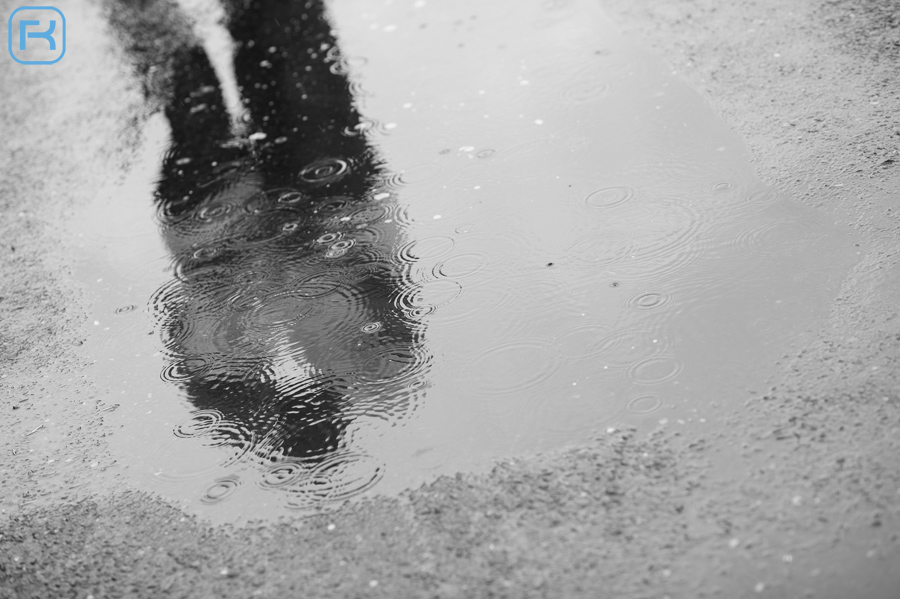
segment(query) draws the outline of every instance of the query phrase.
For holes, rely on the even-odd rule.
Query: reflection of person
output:
[[[176,276],[153,299],[170,362],[163,376],[181,386],[197,409],[218,411],[215,435],[265,461],[286,458],[321,458],[345,446],[346,427],[359,415],[392,418],[407,410],[410,392],[425,361],[416,324],[395,305],[397,296],[408,286],[403,267],[392,263],[392,252],[401,239],[397,224],[392,218],[386,175],[359,127],[360,120],[320,1],[303,3],[266,0],[231,10],[227,27],[235,43],[233,68],[243,104],[243,118],[237,123],[226,109],[221,85],[203,48],[184,46],[172,59],[171,96],[164,107],[172,132],[156,195],[163,232],[174,262]]]

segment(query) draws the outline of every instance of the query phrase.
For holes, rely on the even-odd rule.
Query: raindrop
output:
[[[735,184],[728,182],[721,182],[713,185],[713,190],[717,192],[723,192],[733,188]]]
[[[343,135],[349,137],[359,137],[371,132],[375,132],[386,133],[388,129],[384,124],[377,120],[367,117],[361,117],[356,125],[349,127],[345,127],[342,132]],[[362,95],[368,95],[359,84],[351,83],[351,87],[362,91]]]
[[[399,249],[398,254],[401,261],[409,263],[414,263],[421,260],[427,260],[440,257],[450,252],[455,245],[455,239],[449,236],[439,235],[435,236],[426,237],[408,242]]]
[[[432,271],[433,275],[437,277],[445,277],[456,280],[470,277],[483,271],[487,266],[487,260],[486,256],[480,253],[467,253],[452,256],[437,264]]]
[[[369,323],[361,327],[361,331],[365,333],[373,333],[378,331],[383,328],[382,322],[375,322]]]
[[[203,222],[212,222],[221,219],[233,210],[233,205],[224,202],[207,205],[201,208],[197,214],[197,219]]]
[[[478,152],[477,151],[476,157],[482,159],[487,158],[493,155],[496,151],[493,149],[485,149]]]
[[[197,285],[204,286],[204,290],[221,286],[223,279],[233,271],[233,267],[227,263],[192,261],[179,261],[175,267],[175,280],[161,286],[154,296],[156,306],[161,307],[167,304],[184,300],[183,295],[184,291],[178,284]]]
[[[740,198],[744,202],[754,204],[768,204],[778,200],[778,193],[773,189],[767,188],[754,191],[744,195]]]
[[[593,233],[576,241],[565,250],[565,261],[574,267],[583,268],[594,268],[623,261],[633,254],[633,249],[631,240],[632,236],[626,233],[617,231],[605,231],[601,233]]]
[[[387,347],[382,346],[372,353],[366,360],[363,366],[357,373],[357,377],[360,382],[371,384],[375,383],[379,384],[390,382],[392,386],[403,384],[422,376],[430,366],[430,361],[420,346],[416,344],[398,343]]]
[[[601,325],[589,323],[585,323],[576,326],[562,333],[555,339],[563,354],[566,358],[573,359],[579,359],[591,357],[597,354],[597,345],[599,341],[609,334],[609,329]]]
[[[656,291],[650,291],[648,292],[643,292],[633,296],[626,301],[626,306],[639,310],[649,310],[659,308],[667,304],[671,301],[672,297],[664,292]]]
[[[589,349],[589,355],[603,358],[610,365],[616,367],[627,367],[638,361],[657,354],[664,350],[664,344],[654,337],[650,330],[642,329],[626,329],[616,331],[599,340]]]
[[[194,373],[184,362],[179,361],[170,364],[163,368],[160,376],[162,380],[168,383],[177,383],[189,380],[193,377]]]
[[[309,474],[312,470],[315,464],[297,461],[292,461],[288,462],[280,462],[272,465],[263,473],[262,480],[260,484],[263,488],[285,488],[295,483],[302,477]]]
[[[446,166],[440,162],[430,162],[416,165],[410,167],[402,170],[398,175],[392,178],[392,184],[396,186],[401,186],[409,184],[419,184],[427,181],[436,179],[444,173]]]
[[[326,184],[336,181],[343,177],[349,171],[349,166],[347,162],[341,159],[335,158],[326,158],[312,163],[300,171],[300,178],[307,183]]]
[[[360,453],[344,452],[330,456],[313,469],[311,473],[298,479],[291,489],[292,497],[287,506],[297,509],[306,509],[324,504],[341,502],[363,493],[376,485],[384,475],[384,466],[382,462],[370,456]]]
[[[405,314],[409,319],[414,321],[419,320],[433,313],[437,310],[437,307],[432,305],[424,305],[405,310]]]
[[[585,202],[592,208],[609,208],[617,206],[626,202],[633,198],[634,194],[633,188],[626,186],[614,186],[600,189],[593,192],[585,198]]]
[[[471,360],[462,374],[462,378],[473,384],[482,391],[489,394],[507,394],[518,393],[536,386],[550,378],[559,366],[559,356],[554,346],[541,339],[521,339],[498,345],[480,354]]]
[[[422,284],[405,288],[395,297],[394,304],[409,316],[415,319],[433,312],[436,308],[447,305],[457,299],[463,291],[460,283],[447,279],[439,279]]]
[[[277,198],[277,202],[281,204],[295,204],[303,200],[304,196],[300,192],[294,191],[283,193]]]
[[[349,249],[355,245],[355,240],[351,239],[342,239],[344,240],[337,241],[330,246],[330,249],[337,251],[345,251]]]
[[[330,244],[342,238],[342,233],[338,232],[332,232],[324,234],[317,238],[316,242],[320,244]]]
[[[628,369],[628,375],[635,383],[652,385],[653,384],[659,384],[670,380],[676,377],[682,371],[683,367],[682,363],[671,356],[654,356],[639,361],[631,365]]]
[[[222,478],[216,480],[205,489],[200,499],[203,504],[213,504],[221,502],[233,494],[241,484],[238,476],[230,476]]]
[[[660,399],[658,397],[651,395],[645,395],[633,399],[628,402],[626,409],[630,412],[638,414],[647,414],[655,411],[660,408],[662,404]]]
[[[349,222],[356,224],[364,224],[382,221],[390,215],[390,206],[386,205],[370,205],[359,209],[349,214]]]
[[[193,319],[174,318],[164,313],[159,331],[161,340],[164,346],[167,350],[171,350],[182,347],[187,341],[193,337],[198,319]],[[181,380],[185,377],[179,375],[183,370],[182,366],[169,373],[169,371],[174,365],[169,365],[163,371],[161,376],[165,380],[169,380],[168,377],[174,375],[174,380]]]
[[[193,259],[200,261],[207,260],[217,255],[219,249],[215,247],[204,247],[198,249],[194,251],[192,255]]]
[[[342,57],[330,51],[329,54],[329,59],[336,61],[328,68],[334,75],[349,75],[353,69],[358,69],[361,67],[366,65],[368,61],[365,57],[357,56]]]
[[[644,283],[672,275],[699,259],[709,249],[709,240],[701,235],[705,224],[692,204],[671,199],[661,202],[655,202],[643,204],[631,204],[610,226],[614,228],[609,231],[597,231],[596,236],[625,236],[628,240],[627,251],[607,270],[619,281],[636,281]]]
[[[174,433],[177,437],[184,438],[193,438],[206,435],[213,431],[223,421],[223,416],[220,411],[213,409],[202,410],[194,411],[188,419],[175,427]]]
[[[346,196],[333,196],[316,201],[313,205],[313,213],[318,214],[326,214],[338,212],[348,207],[351,203],[351,199]]]
[[[122,306],[116,309],[115,312],[117,314],[123,314],[131,312],[137,309],[137,305],[132,304],[130,305]]]

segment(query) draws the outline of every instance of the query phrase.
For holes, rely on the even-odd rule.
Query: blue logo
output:
[[[8,25],[8,50],[11,57],[18,63],[28,65],[47,65],[56,63],[63,58],[66,48],[66,30],[65,17],[58,8],[47,6],[24,6],[18,8],[10,15]]]

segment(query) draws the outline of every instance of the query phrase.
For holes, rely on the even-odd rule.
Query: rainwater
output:
[[[582,443],[612,427],[724,426],[720,407],[739,405],[762,388],[785,347],[818,324],[850,261],[849,242],[826,217],[760,183],[743,143],[671,69],[620,34],[591,1],[565,0],[492,3],[340,0],[306,21],[303,40],[235,24],[229,53],[191,49],[177,58],[173,102],[143,124],[143,144],[122,187],[104,194],[73,230],[83,249],[77,265],[94,304],[83,350],[97,362],[90,375],[107,394],[111,445],[129,485],[163,495],[213,519],[233,520],[334,508],[350,498],[413,488],[442,474],[486,470],[499,459]]]

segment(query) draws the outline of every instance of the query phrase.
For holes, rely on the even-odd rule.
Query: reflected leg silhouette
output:
[[[429,361],[422,339],[423,325],[396,300],[412,286],[406,265],[394,259],[404,233],[392,215],[396,208],[388,173],[362,129],[344,66],[321,2],[298,3],[271,0],[227,5],[227,28],[234,42],[233,70],[242,104],[239,114],[227,110],[220,78],[200,44],[186,43],[170,56],[169,92],[163,103],[172,132],[155,196],[162,232],[173,261],[174,276],[151,300],[169,361],[162,377],[178,385],[199,412],[197,423],[210,438],[260,462],[332,463],[333,456],[354,453],[346,431],[361,418],[398,419],[413,409]]]

